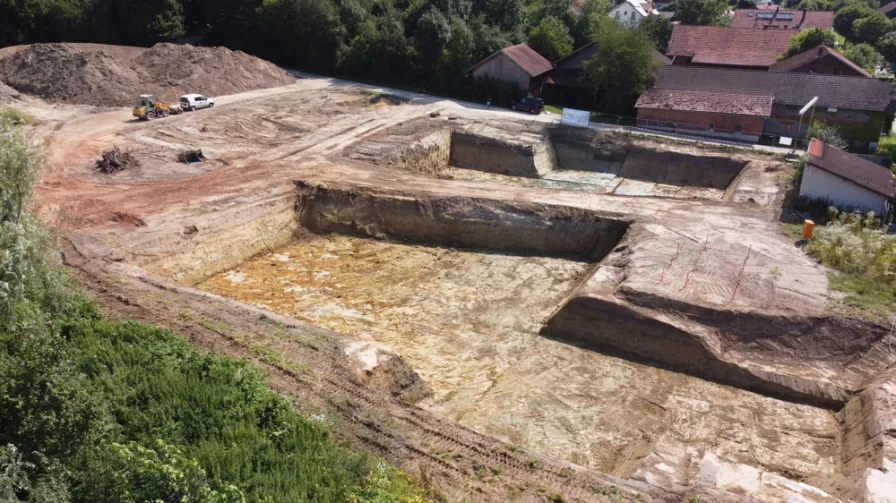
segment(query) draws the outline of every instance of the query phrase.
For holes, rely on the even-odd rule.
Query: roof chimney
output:
[[[826,45],[822,44],[818,46],[817,51],[817,57],[821,57],[825,52],[825,46]]]
[[[824,157],[824,144],[816,138],[812,138],[809,145],[808,153],[817,157],[822,158]]]

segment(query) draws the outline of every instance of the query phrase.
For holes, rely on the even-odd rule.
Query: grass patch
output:
[[[92,440],[68,456],[65,465],[73,481],[71,502],[127,501],[125,494],[140,494],[151,500],[165,498],[153,481],[164,480],[170,470],[184,473],[196,502],[276,501],[363,502],[430,501],[413,480],[383,461],[338,447],[321,425],[298,412],[289,400],[265,387],[264,378],[247,363],[222,356],[200,353],[180,338],[164,330],[132,322],[120,323],[103,320],[86,302],[61,325],[60,338],[52,352],[66,362],[71,379],[86,396],[63,412],[85,418],[78,428],[91,434]],[[0,356],[15,369],[17,352],[8,350],[16,344],[7,337],[0,337]],[[263,360],[280,360],[280,356],[264,348],[251,348]],[[3,435],[3,441],[27,446],[29,442]],[[159,485],[181,483],[174,479]],[[195,495],[215,495],[207,500]]]
[[[560,115],[562,115],[562,112],[563,108],[557,106],[544,104],[544,110],[548,112]]]
[[[891,171],[893,168],[893,163],[896,162],[896,133],[890,133],[892,134],[881,136],[879,139],[878,145],[875,154],[877,155],[886,156],[890,161]]]
[[[8,122],[14,125],[25,125],[29,124],[33,121],[33,117],[31,115],[13,108],[5,107],[0,107],[0,122]]]

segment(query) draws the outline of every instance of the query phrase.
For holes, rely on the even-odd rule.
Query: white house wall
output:
[[[611,10],[610,15],[626,24],[630,25],[639,23],[643,16],[637,10],[637,9],[628,2],[624,2]]]
[[[864,211],[874,211],[876,215],[885,215],[887,198],[828,172],[807,164],[804,171],[800,188],[800,195],[816,199],[828,200],[833,204],[840,207],[860,208]]]

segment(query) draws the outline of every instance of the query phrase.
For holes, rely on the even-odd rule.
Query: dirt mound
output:
[[[159,93],[163,99],[172,100],[187,92],[198,93],[213,96],[230,94],[257,89],[286,85],[294,82],[295,78],[274,64],[239,51],[234,51],[221,47],[198,47],[165,43],[155,45],[134,61],[143,67],[152,74],[157,87],[154,91]],[[164,93],[162,87],[167,87],[168,91]]]
[[[215,96],[289,84],[295,80],[288,73],[270,63],[241,52],[235,52],[225,48],[211,48],[162,44],[141,51],[137,57],[130,58],[110,45],[107,50],[100,46],[88,49],[64,44],[34,44],[0,60],[0,78],[16,90],[52,101],[105,106],[128,106],[133,104],[139,94],[153,93],[163,100],[175,101],[179,95],[186,93],[199,93]]]
[[[19,100],[21,96],[18,91],[8,86],[2,81],[0,81],[0,103],[10,103]]]
[[[35,44],[0,61],[0,78],[13,88],[24,93],[35,95],[50,101],[112,106],[122,106],[134,102],[139,83],[148,77],[143,70],[132,66],[129,61],[119,61],[101,52],[80,51],[61,44]]]
[[[96,161],[96,168],[99,172],[109,174],[132,168],[139,167],[139,161],[129,151],[121,152],[117,146],[111,150],[103,152],[101,160]]]

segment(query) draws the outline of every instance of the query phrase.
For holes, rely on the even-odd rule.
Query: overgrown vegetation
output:
[[[0,106],[0,122],[7,122],[13,125],[23,125],[30,124],[34,118],[31,115],[13,108],[5,107]]]
[[[888,235],[880,227],[879,218],[873,214],[847,213],[831,208],[828,225],[816,228],[813,238],[806,243],[806,253],[839,272],[831,278],[834,289],[848,293],[843,301],[847,306],[860,309],[879,316],[889,316],[896,310],[896,257],[896,236]]]
[[[807,131],[806,140],[817,139],[824,143],[834,146],[841,149],[848,149],[849,143],[843,136],[838,127],[819,121],[813,121],[810,125]]]
[[[585,62],[583,69],[588,78],[600,92],[600,100],[604,110],[617,111],[625,110],[647,86],[652,80],[660,64],[655,60],[653,44],[642,31],[627,28],[613,18],[605,17],[600,21],[595,38],[597,50],[593,58]]]
[[[33,186],[44,164],[40,149],[8,121],[0,121],[0,500],[7,502],[66,503],[130,503],[156,501],[202,503],[270,502],[401,503],[426,500],[425,493],[397,469],[368,456],[352,453],[334,444],[324,427],[299,413],[289,400],[265,387],[264,379],[245,362],[196,351],[184,340],[164,330],[140,324],[106,321],[75,289],[57,262],[53,236],[42,228],[29,207]]]

